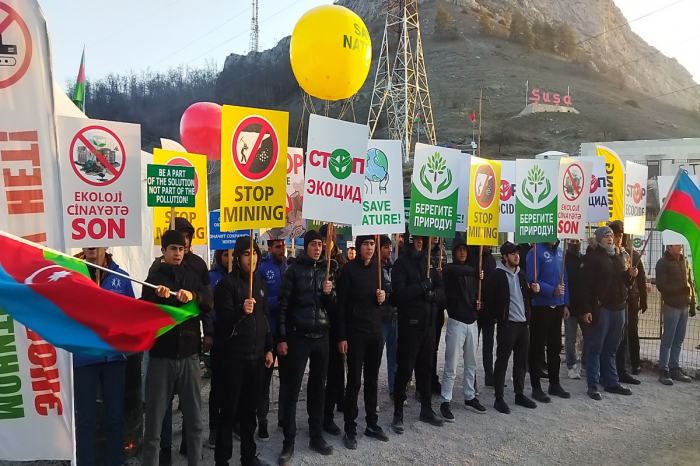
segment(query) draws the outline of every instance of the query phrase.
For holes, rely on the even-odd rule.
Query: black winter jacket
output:
[[[381,335],[382,317],[382,308],[384,304],[380,305],[377,300],[376,293],[378,286],[378,269],[376,257],[366,266],[363,260],[358,257],[345,264],[341,275],[338,281],[338,288],[337,341],[346,341],[348,332],[355,332]],[[381,289],[386,292],[387,283],[382,275]],[[384,301],[388,306],[388,301]]]
[[[393,297],[391,296],[393,291],[391,284],[391,273],[393,265],[391,261],[389,260],[383,262],[382,267],[384,278],[386,288],[382,288],[386,291],[386,299],[384,304],[381,308],[382,314],[382,323],[389,323],[396,322],[398,319],[397,309],[392,303]]]
[[[444,303],[445,295],[442,277],[438,274],[436,268],[432,265],[430,275],[432,291],[427,290],[423,284],[427,271],[427,256],[423,253],[417,253],[412,247],[406,247],[406,252],[396,260],[392,269],[392,282],[393,302],[397,307],[399,325],[424,329],[434,327],[436,322],[438,303]]]
[[[273,343],[269,322],[269,309],[266,284],[259,275],[255,274],[253,280],[253,296],[256,301],[252,314],[246,314],[243,309],[243,305],[249,294],[249,275],[238,270],[224,276],[218,283],[215,289],[215,305],[217,316],[215,326],[216,338],[220,345],[222,355],[238,359],[255,360],[263,357],[268,351],[272,351]]]
[[[498,323],[507,325],[509,321],[510,309],[510,288],[506,271],[497,268],[492,274],[489,279],[484,281],[482,292],[482,299],[491,312]],[[521,292],[524,300],[525,307],[526,321],[529,322],[531,315],[531,302],[534,294],[530,288],[523,270],[520,267],[517,271],[517,275],[519,279]]]
[[[187,253],[183,256],[182,265],[199,278],[204,287],[203,295],[207,302],[211,303],[212,308],[213,306],[213,294],[209,272],[209,269],[205,261],[199,256],[193,253]],[[163,256],[155,259],[149,270],[149,275],[157,269],[163,261]],[[213,320],[212,323],[211,332],[213,332]],[[205,333],[208,333],[206,326],[205,328]]]
[[[597,242],[594,238],[590,238],[587,252],[583,259],[580,278],[583,285],[582,292],[583,299],[580,311],[582,316],[588,313],[592,313],[593,323],[597,323],[597,319],[601,307],[614,311],[624,311],[627,304],[628,290],[634,281],[634,279],[625,268],[624,257],[618,252],[614,255],[609,255]]]
[[[476,306],[478,291],[478,274],[477,269],[466,263],[457,262],[454,258],[453,262],[444,266],[443,271],[443,275],[445,290],[447,311],[450,318],[466,324],[472,324],[478,319],[478,312]]]
[[[278,342],[286,342],[290,334],[297,333],[313,337],[322,336],[330,327],[331,314],[335,314],[337,307],[337,299],[335,286],[336,262],[331,260],[329,279],[333,284],[333,289],[329,295],[323,294],[323,285],[325,278],[327,261],[322,255],[318,261],[314,261],[304,252],[300,252],[295,261],[286,271],[281,283],[277,306],[278,319],[277,324]]]
[[[629,311],[639,312],[640,308],[643,312],[647,310],[647,298],[646,275],[644,263],[641,259],[640,253],[636,250],[633,250],[632,259],[632,266],[636,265],[638,269],[638,274],[628,292],[628,297]]]
[[[153,268],[146,281],[151,284],[165,286],[174,292],[182,289],[192,292],[200,309],[200,318],[195,318],[190,319],[177,325],[159,337],[150,351],[150,356],[155,357],[175,359],[183,359],[198,353],[201,345],[200,319],[208,323],[205,333],[209,334],[213,333],[213,329],[211,312],[212,306],[211,300],[206,294],[206,290],[199,277],[183,265],[170,265],[162,262]],[[164,304],[180,308],[184,305],[173,296],[166,298],[159,298],[153,288],[143,286],[141,299],[158,304]]]
[[[582,302],[584,298],[582,297],[583,286],[581,272],[581,268],[583,257],[579,254],[568,252],[566,252],[565,265],[569,288],[569,310],[572,316],[582,316]]]
[[[656,285],[662,296],[663,303],[671,307],[682,309],[690,305],[693,311],[695,308],[695,296],[693,282],[687,262],[683,255],[677,261],[667,250],[663,256],[656,264]]]

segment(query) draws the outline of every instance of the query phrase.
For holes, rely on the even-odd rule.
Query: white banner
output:
[[[393,140],[368,140],[367,153],[364,175],[363,209],[362,224],[352,226],[353,236],[362,235],[403,233],[405,229],[405,220],[403,200],[402,151],[401,141]]]
[[[676,176],[658,176],[657,178],[658,192],[660,204],[660,208],[663,205],[670,191],[673,182]],[[675,232],[668,230],[662,232],[663,245],[668,245],[681,244],[685,246],[684,250],[686,255],[690,254],[690,249],[687,240],[681,235]],[[700,183],[698,179],[698,175],[696,175],[689,173],[690,178],[696,185],[700,187]]]
[[[591,164],[578,159],[562,158],[559,165],[558,188],[557,227],[557,238],[562,239],[570,238],[578,239],[585,235],[586,220],[591,176]]]
[[[467,153],[462,153],[460,160],[460,173],[458,195],[456,226],[456,230],[461,233],[466,233],[467,229],[467,222],[469,206],[471,169],[471,154]]]
[[[516,161],[500,161],[501,165],[501,174],[500,191],[499,190],[500,199],[499,232],[504,233],[511,232],[515,232],[515,216],[516,194]]]
[[[62,229],[53,91],[48,36],[45,21],[36,0],[0,0],[0,33],[2,37],[4,66],[0,66],[0,170],[4,174],[0,179],[0,229],[59,250],[65,250]],[[75,460],[72,354],[54,348],[28,329],[1,312],[0,317],[0,337],[3,342],[0,354],[3,361],[0,377],[0,457],[4,460]]]
[[[367,152],[368,130],[367,126],[310,114],[308,137],[304,197],[302,218],[350,225],[362,223],[362,199],[364,187],[364,171]]]
[[[287,155],[287,182],[286,193],[287,197],[286,204],[286,226],[283,230],[280,238],[302,238],[306,231],[305,227],[306,223],[302,218],[302,200],[304,185],[304,156],[303,149],[289,147]]]
[[[610,215],[608,201],[606,166],[604,157],[593,156],[578,157],[577,159],[586,162],[590,162],[592,167],[590,190],[587,213],[586,222],[591,223],[608,222]]]
[[[141,218],[140,213],[142,198],[140,190],[141,171],[140,126],[126,123],[66,117],[58,117],[58,135],[62,193],[64,208],[64,232],[67,247],[92,247],[133,246],[141,244]]]
[[[625,233],[633,235],[644,235],[646,223],[647,189],[648,166],[626,161],[626,172],[624,200],[624,216],[623,218]]]

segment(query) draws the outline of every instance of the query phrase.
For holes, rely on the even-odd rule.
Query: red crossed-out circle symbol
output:
[[[231,156],[234,163],[241,176],[250,181],[260,181],[266,178],[275,168],[280,153],[279,139],[275,130],[268,120],[260,116],[249,116],[241,121],[237,126],[234,131],[231,143]]]
[[[635,183],[632,190],[632,194],[634,203],[638,205],[641,200],[643,195],[643,190],[640,184],[639,183]]]
[[[598,181],[596,176],[594,174],[591,175],[591,180],[590,193],[592,194],[596,192],[598,188]]]
[[[20,15],[6,3],[0,2],[0,11],[4,11],[8,15],[3,18],[0,14],[0,36],[3,36],[5,44],[0,51],[0,84],[0,89],[7,88],[19,81],[26,73],[30,65],[33,49],[31,37],[28,27]],[[7,32],[18,29],[23,39],[24,44],[20,44],[16,43],[10,44],[8,40],[11,35]],[[16,57],[18,49],[24,48],[24,53],[19,64]],[[9,76],[2,72],[2,70],[9,70]],[[12,34],[13,37],[19,37],[19,34]]]
[[[174,157],[166,162],[166,165],[171,166],[175,166],[194,167],[194,165],[188,160],[182,157]],[[195,198],[198,194],[199,188],[199,176],[195,168]]]
[[[124,145],[114,132],[105,127],[95,125],[82,128],[73,138],[70,146],[69,155],[71,159],[71,166],[78,177],[90,185],[95,186],[106,186],[116,181],[124,171],[126,163],[126,155]],[[97,147],[94,143],[99,138],[104,140],[103,147]],[[86,137],[89,131],[92,142]],[[112,144],[108,145],[109,140]]]
[[[563,192],[566,199],[571,202],[577,200],[583,192],[583,170],[579,165],[574,163],[569,166],[566,170],[562,181],[563,185]],[[573,193],[567,190],[567,182],[570,182]]]
[[[501,180],[500,187],[500,200],[503,202],[507,201],[511,198],[513,191],[512,186],[510,182],[506,180]]]
[[[488,209],[492,204],[496,196],[495,173],[490,164],[485,163],[477,167],[474,177],[473,182],[475,198],[476,202],[481,209]]]

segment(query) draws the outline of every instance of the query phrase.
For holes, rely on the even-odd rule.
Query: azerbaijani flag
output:
[[[79,72],[73,97],[73,101],[80,110],[84,112],[85,108],[85,50],[83,50]]]
[[[681,170],[670,190],[656,224],[657,231],[671,230],[685,237],[690,246],[692,258],[692,267],[696,288],[700,283],[700,191],[685,171]]]
[[[0,234],[0,309],[36,333],[53,345],[71,352],[99,356],[146,351],[152,347],[156,338],[169,330],[175,325],[198,315],[199,309],[195,301],[179,308],[156,304],[135,299],[102,289],[90,277],[88,267],[83,261],[47,250]]]

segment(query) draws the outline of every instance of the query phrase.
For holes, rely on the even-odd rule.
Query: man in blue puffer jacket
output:
[[[570,398],[570,393],[564,390],[560,383],[559,375],[560,369],[561,336],[562,318],[569,318],[569,299],[568,278],[565,270],[562,278],[562,262],[563,252],[558,242],[540,243],[528,253],[526,262],[528,282],[540,284],[540,292],[534,297],[530,327],[530,344],[528,357],[533,399],[543,403],[548,403],[552,400],[542,390],[540,380],[540,370],[545,344],[547,351],[547,362],[549,382],[548,394],[562,398]],[[537,280],[535,280],[535,265],[537,270]],[[533,256],[537,254],[535,261]]]
[[[74,374],[74,394],[76,417],[76,435],[77,461],[80,466],[96,464],[95,439],[98,383],[101,387],[107,423],[107,457],[109,466],[118,466],[122,463],[124,424],[123,412],[124,406],[126,355],[107,357],[88,356],[80,354],[73,354]],[[88,267],[92,279],[103,289],[134,298],[134,293],[130,280],[92,268]],[[83,252],[75,256],[121,274],[127,275],[112,259],[111,255],[106,253],[106,248],[83,248]]]

